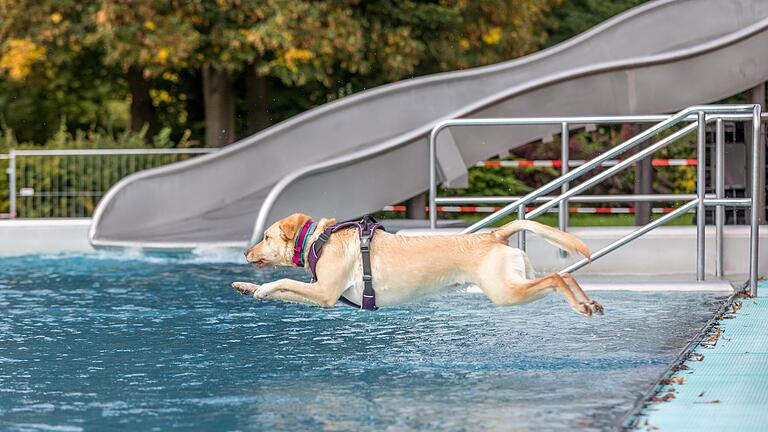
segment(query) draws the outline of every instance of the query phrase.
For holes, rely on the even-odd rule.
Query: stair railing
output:
[[[761,105],[703,105],[689,107],[673,115],[571,171],[555,179],[466,228],[461,233],[470,233],[486,227],[515,212],[520,219],[535,218],[555,206],[566,202],[571,197],[590,188],[612,175],[674,142],[697,129],[697,197],[674,211],[644,226],[594,253],[592,259],[598,259],[652,230],[694,208],[697,214],[696,245],[696,276],[698,281],[705,280],[705,234],[705,206],[751,206],[749,261],[749,285],[752,296],[757,294],[758,251],[759,245],[759,211],[760,183],[759,179],[760,165]],[[724,115],[751,115],[752,129],[751,198],[725,198],[720,194],[715,198],[707,198],[705,194],[705,179],[706,126],[708,114],[713,115],[710,120],[720,118]],[[429,194],[430,225],[434,230],[437,221],[436,202],[437,188],[436,149],[439,132],[451,126],[478,126],[535,125],[560,123],[563,131],[568,131],[568,123],[599,123],[606,117],[581,117],[577,118],[459,119],[439,122],[430,133],[429,170],[430,185]],[[688,119],[690,115],[695,115],[695,121],[571,189],[569,183],[598,167],[607,160],[615,158],[660,133]],[[526,214],[526,206],[558,188],[562,193]],[[589,263],[584,259],[562,270],[563,273],[575,271]],[[518,246],[525,250],[525,237],[519,234]],[[722,169],[716,169],[716,184],[721,182]],[[722,140],[718,139],[716,145],[722,146]],[[722,154],[718,153],[717,158],[722,159]]]

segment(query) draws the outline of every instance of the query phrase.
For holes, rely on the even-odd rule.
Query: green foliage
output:
[[[546,22],[546,27],[549,37],[544,46],[551,46],[557,44],[585,31],[618,14],[649,0],[564,0],[561,5],[553,9]]]
[[[131,68],[139,68],[151,86],[150,94],[162,125],[171,127],[176,138],[188,130],[197,138],[202,137],[201,87],[200,70],[205,66],[232,71],[237,83],[242,72],[252,67],[261,75],[269,77],[271,100],[268,108],[274,120],[280,120],[332,99],[381,84],[422,74],[489,64],[532,52],[545,40],[546,34],[540,25],[552,4],[560,0],[494,0],[481,3],[462,0],[420,1],[362,0],[187,0],[139,0],[128,2],[109,0],[3,0],[0,9],[0,111],[4,119],[24,140],[42,142],[53,134],[62,119],[70,131],[99,127],[118,130],[128,127],[127,111],[130,100],[124,74]]]

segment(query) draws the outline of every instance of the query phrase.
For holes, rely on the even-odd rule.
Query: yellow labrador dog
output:
[[[378,230],[371,243],[371,267],[377,305],[381,307],[400,305],[421,297],[455,289],[457,285],[476,284],[490,300],[498,305],[509,306],[530,302],[556,291],[565,297],[571,308],[582,315],[603,314],[603,306],[589,298],[570,275],[553,273],[537,279],[526,253],[508,245],[508,237],[522,230],[535,233],[548,242],[566,251],[579,253],[590,259],[590,253],[586,245],[575,236],[533,221],[524,220],[511,222],[493,231],[463,235],[409,236],[398,235]],[[251,295],[260,300],[279,300],[304,303],[333,308],[342,295],[349,299],[360,299],[363,291],[360,239],[357,228],[351,227],[339,231],[331,235],[316,266],[317,282],[308,283],[289,279],[283,279],[261,285],[237,281],[231,285],[242,294]],[[260,268],[268,265],[293,266],[294,247],[298,233],[311,219],[305,214],[294,214],[277,222],[266,230],[263,240],[245,252],[247,261]],[[314,242],[325,228],[334,224],[335,219],[320,219],[315,231],[307,240],[308,245]],[[308,263],[307,250],[302,261]]]

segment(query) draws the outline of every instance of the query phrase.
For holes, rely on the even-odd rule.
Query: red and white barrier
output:
[[[635,214],[635,207],[569,207],[569,213],[588,214]],[[460,213],[494,213],[503,207],[481,206],[437,206],[437,212]],[[384,211],[405,212],[407,206],[401,205],[387,206],[382,209]],[[654,207],[651,212],[660,214],[669,213],[677,209],[668,207]],[[548,212],[558,212],[557,208],[553,208]],[[526,211],[531,211],[536,208],[530,206]]]
[[[479,162],[474,166],[479,167],[547,167],[560,168],[562,165],[562,160],[493,160],[491,161],[483,161]],[[652,165],[657,167],[664,166],[697,166],[697,159],[652,159]],[[570,160],[568,164],[571,167],[577,167],[585,164],[586,160]],[[600,165],[604,167],[613,166],[618,164],[621,160],[607,160]]]

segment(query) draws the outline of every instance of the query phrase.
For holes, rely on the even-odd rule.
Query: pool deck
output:
[[[758,298],[745,298],[737,295],[730,300],[701,334],[683,353],[680,359],[659,381],[653,390],[627,419],[624,425],[625,429],[645,431],[764,431],[768,426],[768,281],[761,281]]]

